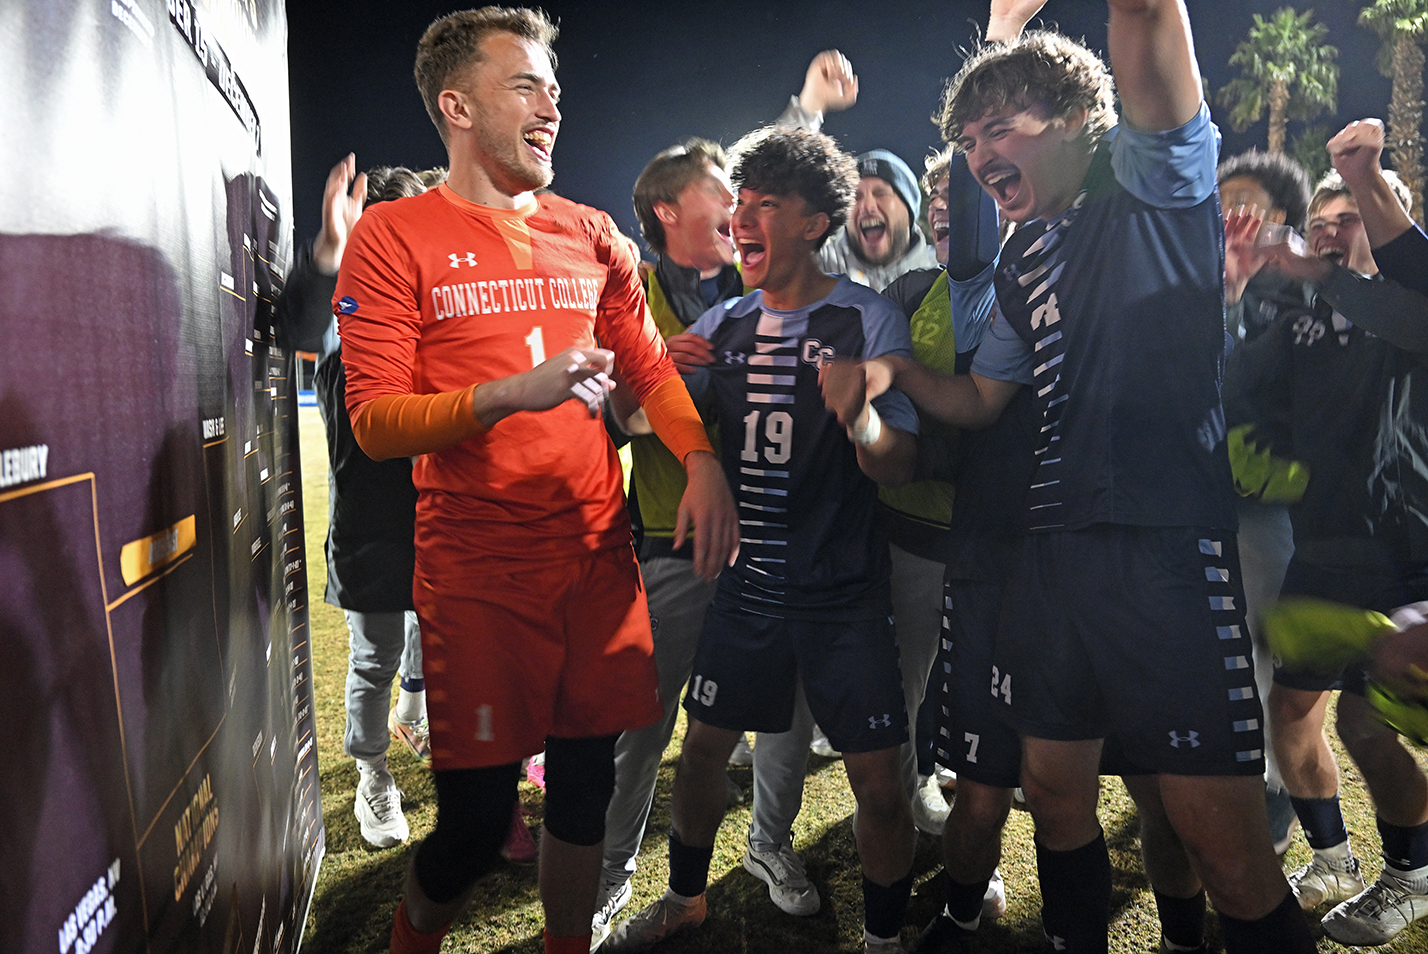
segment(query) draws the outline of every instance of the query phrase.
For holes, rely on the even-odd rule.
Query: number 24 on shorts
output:
[[[1012,674],[1001,674],[995,665],[991,669],[991,695],[995,698],[1000,697],[1006,704],[1010,705],[1012,700]]]

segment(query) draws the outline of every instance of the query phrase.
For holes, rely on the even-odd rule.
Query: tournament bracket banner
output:
[[[292,252],[285,17],[280,0],[10,0],[0,6],[0,433],[0,716],[7,741],[0,784],[0,948],[7,952],[287,952],[297,950],[324,846],[314,734],[293,361],[271,316]]]

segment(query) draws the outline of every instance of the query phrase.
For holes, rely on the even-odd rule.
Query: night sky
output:
[[[854,153],[881,146],[899,154],[919,173],[923,156],[941,140],[929,120],[945,81],[959,69],[963,49],[986,20],[988,5],[980,0],[864,3],[727,0],[722,3],[586,2],[546,2],[542,5],[562,27],[557,44],[563,120],[555,151],[555,192],[608,211],[627,234],[639,236],[629,196],[636,176],[653,154],[691,134],[733,144],[742,134],[773,119],[800,88],[808,62],[820,50],[836,47],[849,56],[861,82],[857,106],[827,118],[824,129]],[[445,152],[411,79],[416,42],[431,20],[464,4],[362,0],[337,4],[309,1],[288,3],[294,198],[298,241],[316,234],[323,181],[333,162],[355,150],[359,169],[386,163],[421,168],[445,163]],[[1338,114],[1317,119],[1337,127],[1367,115],[1386,116],[1391,84],[1374,69],[1378,38],[1356,25],[1359,2],[1332,0],[1316,8],[1341,56]],[[1251,26],[1251,13],[1271,14],[1283,0],[1190,0],[1198,59],[1213,93],[1237,74],[1225,63]],[[1107,8],[1104,0],[1051,0],[1043,11],[1044,20],[1104,51]],[[1265,121],[1236,135],[1212,99],[1212,110],[1225,133],[1225,156],[1266,142]]]

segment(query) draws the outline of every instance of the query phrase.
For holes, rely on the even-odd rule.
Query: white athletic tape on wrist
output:
[[[867,422],[861,429],[855,427],[850,429],[850,435],[854,441],[861,446],[868,447],[876,443],[881,436],[882,424],[880,417],[875,407],[869,404]]]

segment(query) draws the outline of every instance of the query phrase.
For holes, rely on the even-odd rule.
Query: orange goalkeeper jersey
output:
[[[641,400],[676,373],[645,307],[634,259],[608,215],[547,193],[520,210],[497,210],[467,201],[444,185],[417,197],[373,205],[357,222],[344,255],[333,305],[339,317],[349,412],[380,396],[450,392],[524,372],[568,347],[599,345],[615,351],[616,369]],[[419,491],[419,537],[428,532],[468,557],[548,559],[629,543],[629,528],[617,455],[599,418],[591,418],[582,402],[571,400],[548,412],[519,412],[450,448],[420,456],[412,474]]]

